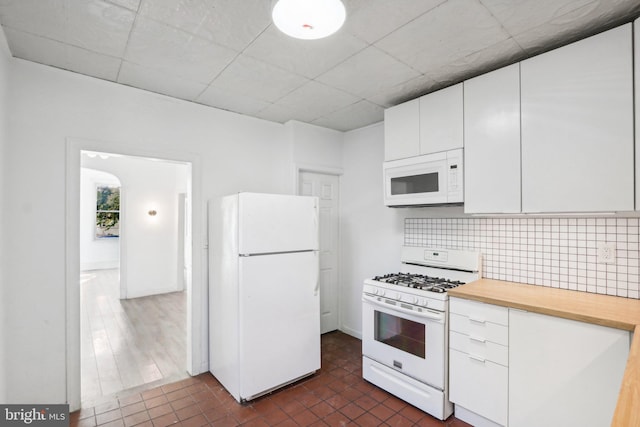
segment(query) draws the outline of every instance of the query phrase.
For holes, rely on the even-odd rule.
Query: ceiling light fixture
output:
[[[341,0],[278,0],[272,11],[272,17],[273,21],[279,30],[288,35],[295,38],[310,40],[326,37],[336,32],[344,23],[346,16],[345,8]]]

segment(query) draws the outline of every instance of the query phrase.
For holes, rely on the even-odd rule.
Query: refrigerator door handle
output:
[[[320,278],[319,269],[320,271],[319,261],[318,256],[319,258],[319,251],[315,251],[316,262],[315,275],[315,281],[314,296],[317,296],[319,291],[320,282]]]

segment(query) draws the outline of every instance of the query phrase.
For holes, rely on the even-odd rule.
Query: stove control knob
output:
[[[377,295],[384,296],[385,294],[385,293],[384,289],[379,289],[377,293],[379,294]]]
[[[414,296],[410,298],[411,302],[411,303],[416,304],[418,303],[418,298]]]
[[[419,302],[417,303],[421,306],[426,307],[428,304],[427,300],[423,298],[420,298]]]

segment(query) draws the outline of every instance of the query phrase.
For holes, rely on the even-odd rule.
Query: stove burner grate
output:
[[[443,278],[426,276],[425,275],[410,273],[394,273],[381,276],[375,276],[373,280],[385,283],[428,291],[432,292],[443,293],[450,289],[458,286],[464,284],[464,282],[451,280]]]

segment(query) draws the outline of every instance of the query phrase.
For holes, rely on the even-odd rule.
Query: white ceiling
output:
[[[640,0],[343,0],[347,9],[347,21],[340,31],[327,39],[306,41],[289,38],[278,31],[270,21],[271,0],[0,0],[0,20],[13,56],[190,101],[278,122],[284,122],[293,119],[339,130],[351,130],[382,120],[385,108],[538,53],[631,20],[640,14]]]

